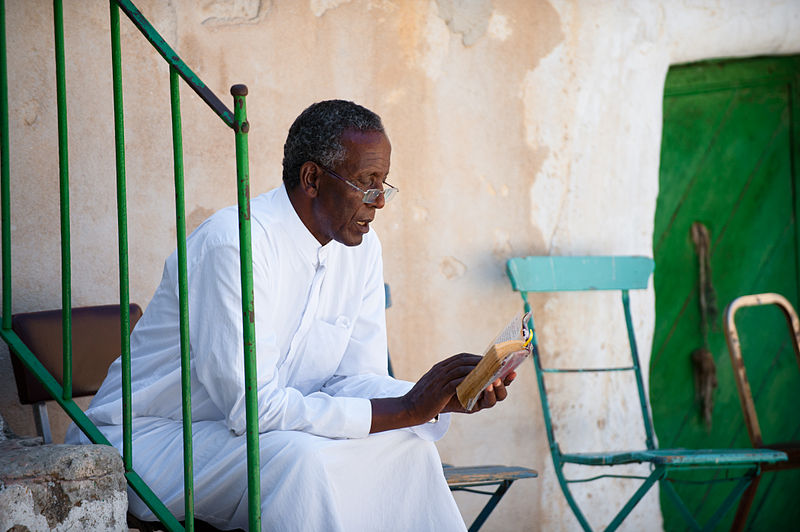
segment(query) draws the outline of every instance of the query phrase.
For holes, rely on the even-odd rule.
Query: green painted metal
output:
[[[586,453],[562,453],[554,430],[535,330],[533,315],[528,323],[533,334],[532,351],[547,436],[556,475],[563,494],[583,530],[592,529],[569,488],[569,483],[589,481],[607,477],[602,475],[587,479],[567,479],[563,470],[565,463],[592,466],[608,466],[636,463],[649,463],[651,468],[650,474],[607,526],[606,530],[615,530],[657,481],[672,491],[671,483],[665,481],[671,472],[684,470],[746,468],[745,488],[763,463],[773,463],[786,460],[786,454],[764,449],[730,450],[726,449],[685,450],[681,449],[656,449],[652,424],[646,399],[630,309],[629,290],[646,288],[648,278],[653,269],[653,261],[645,257],[529,257],[510,259],[507,264],[507,272],[513,288],[521,293],[526,311],[531,311],[527,292],[590,291],[601,289],[620,290],[631,356],[633,364],[629,369],[635,376],[639,396],[647,449],[639,451],[609,451]],[[705,526],[712,527],[729,511],[738,499],[741,485],[736,487],[738,495],[725,500]],[[681,498],[676,495],[674,501],[690,526],[697,529],[697,523]],[[615,475],[615,477],[642,480],[641,475]]]
[[[647,462],[659,465],[679,464],[685,466],[695,466],[700,469],[705,468],[715,468],[721,465],[735,466],[740,465],[750,467],[753,461],[764,458],[770,463],[782,462],[784,453],[767,449],[657,449],[653,448],[639,451],[605,452],[601,453],[561,453],[561,461],[585,465],[614,465],[626,463],[638,463]]]
[[[260,467],[260,457],[257,396],[257,376],[255,330],[255,318],[252,263],[248,147],[249,124],[247,120],[246,107],[247,86],[235,84],[231,89],[234,101],[235,125],[234,123],[236,156],[239,229],[244,357],[247,455],[248,475],[249,530],[261,530]]]
[[[598,368],[585,368],[563,369],[542,368],[543,373],[596,373],[609,372],[630,371],[634,369],[634,366],[626,366],[624,367]]]
[[[11,251],[10,220],[10,175],[9,144],[8,101],[7,58],[5,14],[5,0],[0,0],[0,208],[2,208],[2,276],[3,298],[2,309],[3,313],[2,324],[2,329],[10,330],[12,325]]]
[[[117,206],[119,261],[121,330],[126,331],[130,330],[127,218],[127,206],[123,106],[119,8],[111,1],[110,12],[113,86],[116,166]],[[132,427],[131,392],[130,340],[128,335],[121,335],[121,352],[123,423],[123,460],[126,472],[132,470]]]
[[[539,257],[513,258],[508,261],[507,269],[512,273],[512,288],[517,291],[538,292],[583,290],[617,290],[622,288],[641,289],[646,288],[649,277],[653,270],[653,260],[647,257],[579,256]]]
[[[0,334],[11,350],[36,377],[42,385],[94,443],[109,444],[107,440],[78,407],[72,399],[64,400],[63,395],[63,387],[48,371],[12,329],[1,329]]]
[[[72,347],[71,306],[71,260],[69,194],[68,138],[64,45],[63,18],[63,6],[61,0],[53,0],[54,20],[57,110],[58,118],[59,170],[60,199],[61,255],[62,299],[62,335],[63,371],[62,375],[63,397],[66,401],[72,398]]]
[[[629,289],[621,289],[622,301],[626,324],[626,329],[633,362],[633,369],[637,385],[637,390],[640,403],[640,408],[643,414],[643,420],[645,428],[646,438],[646,445],[648,449],[655,449],[655,435],[647,401],[643,379],[641,372],[641,368],[632,320],[630,308]],[[652,272],[652,260],[650,266]]]
[[[513,482],[511,481],[503,481],[494,493],[492,493],[488,502],[480,512],[468,530],[468,532],[478,532],[488,518],[491,513],[508,490]]]
[[[232,87],[236,109],[235,117],[227,108],[184,63],[158,34],[137,8],[129,0],[110,0],[110,16],[114,109],[121,327],[130,331],[126,182],[119,8],[123,11],[170,65],[170,80],[179,272],[183,428],[184,434],[184,465],[186,529],[194,530],[191,402],[185,210],[179,84],[180,76],[236,134],[237,176],[240,225],[240,258],[242,266],[242,293],[247,419],[249,509],[251,529],[260,529],[260,481],[253,288],[250,234],[249,173],[247,141],[248,124],[245,105],[246,87],[239,85]],[[10,189],[5,23],[5,1],[0,0],[0,112],[2,195],[3,307],[1,336],[11,350],[36,377],[91,441],[108,445],[108,441],[71,398],[71,263],[69,241],[69,197],[66,98],[63,39],[63,12],[61,0],[54,0],[54,20],[56,48],[62,243],[62,290],[65,338],[64,387],[49,373],[11,329],[11,286]],[[123,410],[123,457],[128,483],[169,531],[185,530],[133,469],[132,450],[131,380],[130,339],[124,334],[121,343]]]
[[[194,530],[193,450],[192,443],[191,374],[190,367],[190,350],[187,261],[185,213],[184,182],[179,79],[178,73],[174,67],[170,67],[170,86],[175,190],[179,293],[181,378],[183,431],[185,526],[187,531]]]
[[[642,483],[633,495],[626,503],[620,511],[609,524],[605,531],[611,531],[615,530],[620,526],[624,520],[643,497],[655,483],[665,478],[666,472],[662,466],[656,466],[649,477]]]
[[[234,127],[234,116],[222,102],[180,58],[130,0],[110,0],[117,4],[169,65],[173,66],[184,80],[229,127]]]
[[[650,396],[656,433],[663,446],[701,448],[750,446],[721,321],[723,308],[735,298],[750,293],[779,292],[796,306],[800,300],[800,234],[797,224],[800,202],[798,191],[800,56],[696,63],[671,68],[666,80],[659,194],[654,225],[655,291],[656,318],[650,372]],[[800,404],[800,383],[784,318],[777,308],[761,308],[737,315],[737,324],[741,329],[745,363],[759,413],[777,442],[800,439],[800,420],[793,405]],[[700,221],[709,229],[711,277],[717,298],[718,318],[711,323],[706,342],[716,364],[717,389],[713,392],[712,427],[706,428],[695,395],[691,352],[705,344],[698,298],[698,259],[689,235],[692,222]],[[764,473],[746,526],[757,529],[786,529],[800,519],[800,508],[789,494],[800,492],[800,470]],[[675,488],[684,500],[706,501],[704,508],[695,508],[698,519],[710,518],[714,506],[728,495],[719,487],[680,483]],[[684,523],[662,494],[665,529],[679,529]],[[724,516],[719,527],[729,528],[734,516]],[[698,476],[692,473],[680,478],[689,482]]]
[[[2,328],[0,332],[0,336],[8,345],[12,353],[20,359],[29,371],[34,374],[53,398],[93,443],[107,445],[111,444],[72,399],[67,400],[63,399],[63,388],[58,382],[47,370],[25,344],[19,338],[13,330]],[[144,501],[149,501],[148,505],[154,513],[170,531],[177,531],[183,529],[179,521],[172,516],[163,504],[152,492],[146,484],[139,479],[139,483],[131,485]],[[139,478],[134,472],[126,472],[126,476],[129,480],[133,477]]]

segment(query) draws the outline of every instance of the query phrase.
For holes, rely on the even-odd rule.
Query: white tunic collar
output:
[[[330,251],[337,243],[333,240],[323,246],[319,242],[308,229],[300,218],[290,201],[288,195],[285,185],[282,184],[277,195],[277,205],[280,217],[286,221],[286,228],[290,237],[295,243],[297,251],[306,259],[316,267],[325,264]]]

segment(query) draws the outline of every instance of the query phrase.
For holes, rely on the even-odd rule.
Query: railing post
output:
[[[245,387],[247,459],[248,459],[248,483],[249,529],[255,531],[261,529],[260,474],[260,455],[258,421],[256,348],[255,341],[255,323],[250,218],[250,200],[248,150],[247,135],[249,131],[249,124],[247,120],[245,99],[248,91],[246,85],[234,85],[230,88],[234,99],[234,124],[237,170],[240,260],[243,330]]]
[[[70,235],[69,182],[68,147],[67,109],[65,79],[64,34],[63,29],[63,9],[62,0],[53,0],[56,78],[56,85],[58,124],[60,209],[61,243],[62,310],[62,349],[63,363],[62,377],[63,397],[66,401],[72,398],[72,354],[71,299],[71,258]]]
[[[131,389],[130,334],[130,316],[126,186],[122,78],[119,8],[115,0],[109,0],[112,62],[116,166],[118,237],[119,253],[120,305],[122,396],[123,424],[123,460],[128,483],[150,508],[161,522],[171,531],[184,530],[179,521],[173,516],[133,469],[132,460],[132,424]]]
[[[181,378],[183,432],[184,476],[185,530],[194,531],[192,418],[191,395],[190,350],[189,323],[187,261],[184,185],[179,76],[176,69],[170,65],[170,87],[171,103],[176,216],[180,328]]]
[[[9,149],[7,61],[5,11],[5,0],[0,0],[0,156],[0,205],[2,209],[2,284],[3,292],[2,313],[2,328],[9,331],[12,325],[11,284],[11,256],[10,233],[10,172]]]
[[[130,340],[125,332],[130,331],[128,252],[126,183],[123,108],[122,77],[119,9],[115,2],[111,0],[110,7],[114,113],[116,168],[119,259],[120,297],[122,393],[123,413],[123,459],[126,472],[132,471],[132,433],[131,390]]]

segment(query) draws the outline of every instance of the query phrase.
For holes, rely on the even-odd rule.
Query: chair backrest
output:
[[[726,338],[742,409],[751,443],[755,447],[762,447],[764,443],[744,363],[739,335],[735,323],[735,314],[740,308],[767,305],[776,305],[782,311],[789,329],[794,353],[800,370],[800,319],[790,302],[780,294],[774,293],[764,293],[737,297],[729,304],[725,313],[725,326]]]
[[[72,308],[72,320],[73,397],[94,395],[104,380],[110,365],[119,355],[121,348],[120,323],[120,305],[115,305]],[[38,312],[15,314],[12,319],[12,328],[45,367],[58,381],[62,382],[63,357],[62,342],[62,310],[50,310]],[[24,404],[31,404],[51,399],[50,395],[23,365],[16,356],[11,356],[20,401]],[[130,323],[131,331],[142,314],[142,310],[137,304],[130,304]]]
[[[552,426],[552,421],[543,378],[544,373],[574,373],[617,371],[632,371],[635,375],[645,431],[646,443],[649,449],[655,449],[654,432],[647,402],[632,322],[629,300],[629,289],[645,289],[654,267],[654,261],[648,257],[628,256],[576,256],[570,257],[532,256],[524,258],[512,258],[507,263],[507,272],[513,289],[520,292],[527,312],[532,311],[526,294],[536,292],[617,290],[621,292],[632,362],[631,366],[608,368],[586,368],[552,369],[543,367],[539,356],[534,321],[531,313],[530,328],[533,333],[533,359],[535,366],[547,433],[551,448],[557,446]]]

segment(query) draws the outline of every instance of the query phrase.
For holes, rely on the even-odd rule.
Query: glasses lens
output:
[[[374,203],[377,199],[381,192],[380,190],[376,189],[370,189],[365,191],[362,202],[367,203]]]
[[[384,196],[384,201],[387,202],[391,200],[395,195],[398,189],[387,184],[386,188],[384,190],[374,189],[370,189],[365,192],[362,201],[365,203],[374,203],[378,198],[382,193]]]

